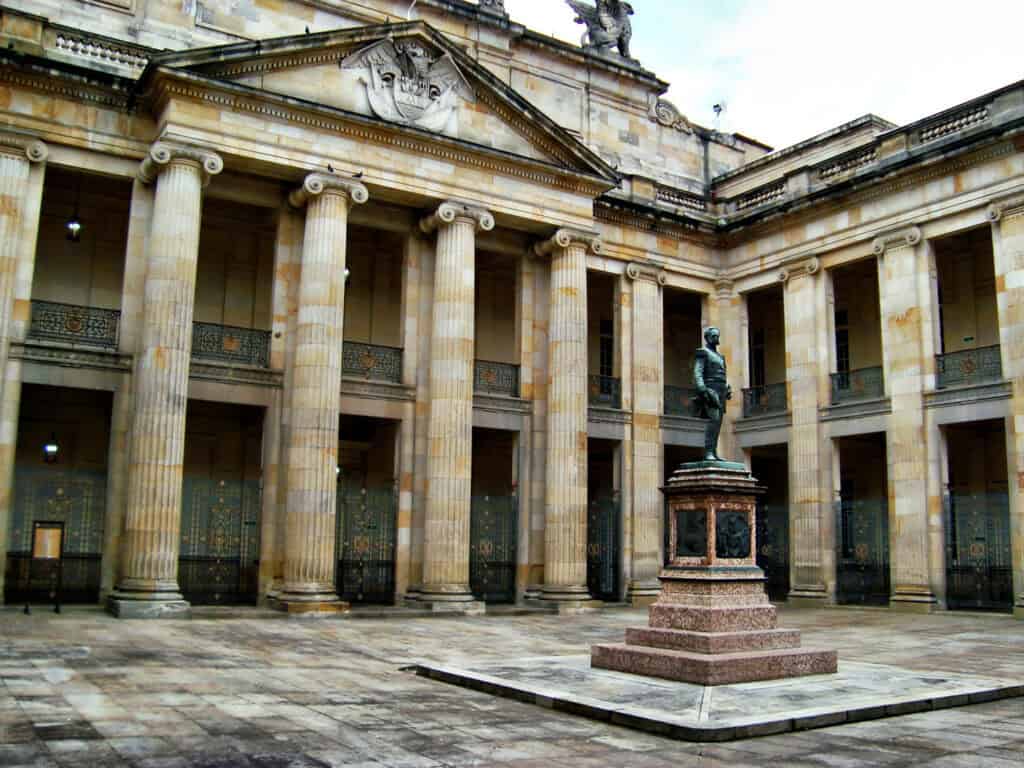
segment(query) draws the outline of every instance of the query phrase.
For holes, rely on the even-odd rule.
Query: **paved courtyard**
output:
[[[568,618],[538,615],[456,618],[296,620],[261,611],[200,611],[193,621],[167,622],[116,621],[95,609],[67,609],[59,616],[39,609],[31,616],[0,608],[0,766],[470,766],[777,766],[983,766],[998,768],[1024,765],[1024,698],[716,745],[677,742],[416,677],[402,668],[421,660],[452,663],[582,653],[594,642],[619,641],[626,626],[646,623],[645,611],[615,608],[598,615]],[[935,670],[1019,679],[1024,677],[1024,622],[982,614],[899,615],[880,610],[835,609],[804,611],[781,609],[781,624],[803,630],[805,644],[838,648],[841,660],[883,663],[921,671]]]

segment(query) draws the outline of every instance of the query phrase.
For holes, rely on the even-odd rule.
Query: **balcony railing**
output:
[[[505,363],[481,360],[476,360],[474,370],[474,392],[481,394],[488,394],[515,397],[519,397],[519,366]]]
[[[977,384],[987,382],[1002,380],[1001,353],[999,345],[963,350],[936,356],[937,370],[937,388]]]
[[[621,409],[621,382],[619,378],[603,376],[589,376],[589,404],[593,405],[617,409]]]
[[[878,366],[835,373],[831,373],[831,400],[833,404],[860,400],[877,399],[884,397],[884,377],[882,367]]]
[[[743,417],[749,417],[785,413],[788,407],[786,382],[743,389]]]
[[[689,416],[693,415],[692,410],[692,406],[693,402],[696,397],[696,392],[695,388],[672,386],[665,385],[664,390],[664,412],[666,415]]]
[[[30,339],[43,340],[95,346],[113,349],[117,349],[120,312],[115,310],[73,305],[37,300],[32,300],[31,305],[31,314],[28,335]]]
[[[271,332],[263,330],[243,328],[200,322],[193,322],[192,356],[198,359],[215,361],[238,365],[246,365],[265,368],[269,367]]]
[[[402,383],[403,349],[399,348],[349,341],[345,341],[343,348],[343,376],[396,383]]]

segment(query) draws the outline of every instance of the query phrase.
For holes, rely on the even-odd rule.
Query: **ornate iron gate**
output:
[[[837,552],[837,602],[844,604],[885,605],[889,602],[890,588],[888,519],[887,502],[879,499],[846,499],[835,503],[837,526],[836,544]]]
[[[64,522],[61,602],[95,603],[99,598],[102,548],[105,518],[106,472],[81,469],[61,469],[18,466],[15,473],[14,500],[8,545],[4,598],[7,603],[17,603],[33,597],[34,586],[29,582],[33,524],[37,521]]]
[[[591,499],[588,508],[587,533],[587,578],[590,595],[595,599],[609,601],[619,601],[620,496],[618,492],[612,492]]]
[[[766,577],[766,589],[771,600],[782,601],[786,599],[790,588],[789,555],[788,507],[784,504],[770,504],[760,503],[757,510],[756,539],[757,550],[756,557],[757,565],[764,570]]]
[[[491,603],[507,603],[516,601],[516,570],[518,527],[518,501],[516,495],[506,496],[472,496],[471,506],[470,585],[475,598]]]
[[[179,584],[184,597],[194,605],[223,605],[256,604],[258,591],[259,519],[261,491],[259,481],[221,480],[186,476],[183,485],[181,531],[179,563]]]
[[[337,496],[337,542],[338,562],[336,578],[339,595],[348,602],[360,603],[393,604],[395,594],[395,570],[397,491],[394,487],[375,488],[351,487],[340,481]]]
[[[1011,610],[1013,597],[1008,498],[1006,492],[970,494],[952,494],[945,497],[947,603],[950,609],[972,608],[977,609]]]

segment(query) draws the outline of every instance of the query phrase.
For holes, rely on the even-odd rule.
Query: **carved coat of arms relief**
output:
[[[393,40],[389,38],[379,41],[344,58],[339,64],[343,69],[364,70],[359,80],[364,86],[370,108],[376,116],[389,121],[437,132],[444,130],[456,108],[460,98],[470,102],[475,101],[475,93],[448,53],[434,53],[417,40]]]

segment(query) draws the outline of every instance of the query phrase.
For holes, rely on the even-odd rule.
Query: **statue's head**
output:
[[[705,343],[709,346],[717,346],[720,339],[720,332],[718,328],[710,325],[704,332],[704,337]]]

